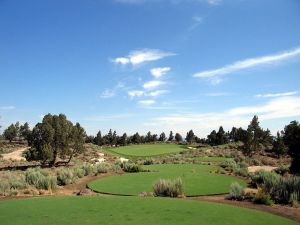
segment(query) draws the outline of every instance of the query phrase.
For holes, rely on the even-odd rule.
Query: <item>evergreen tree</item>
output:
[[[169,136],[168,141],[170,141],[170,142],[174,140],[174,136],[172,131],[171,130]]]
[[[247,155],[251,155],[261,149],[261,145],[265,145],[269,142],[267,141],[269,138],[269,131],[263,131],[263,130],[259,125],[258,117],[256,116],[254,116],[248,127],[246,137],[245,135],[243,142],[244,142],[243,153]]]
[[[131,142],[132,140],[132,143],[136,144],[140,144],[140,136],[138,132],[136,133],[132,136]]]
[[[220,126],[220,127],[217,134],[216,135],[216,144],[218,145],[222,145],[228,143],[227,135],[226,134],[222,126]]]
[[[74,127],[71,121],[67,120],[66,116],[62,114],[56,115],[47,114],[43,119],[43,122],[39,123],[33,128],[32,133],[31,147],[28,152],[27,150],[26,157],[27,160],[40,160],[44,165],[47,161],[51,167],[52,166],[55,165],[57,158],[65,159],[68,158],[67,164],[71,160],[74,154],[79,154],[84,150],[83,146],[84,142],[84,139],[86,135],[84,130],[78,122]]]
[[[8,128],[4,130],[4,134],[3,134],[6,140],[10,140],[8,141],[11,142],[18,136],[18,127],[16,125],[18,124],[11,124]]]
[[[282,155],[286,154],[287,153],[287,149],[284,143],[282,135],[278,132],[277,133],[276,139],[275,137],[272,144],[273,148],[273,150],[276,154],[278,157],[278,158]]]
[[[177,134],[176,132],[175,137],[176,142],[182,142],[183,140],[182,136],[178,133]]]
[[[163,131],[160,135],[159,140],[160,142],[164,142],[166,140],[166,136],[164,132]]]
[[[288,148],[288,154],[291,156],[292,160],[291,166],[290,169],[291,173],[298,174],[300,174],[300,124],[296,121],[292,121],[291,123],[284,128],[284,132],[283,139],[285,144]]]
[[[150,131],[146,134],[145,141],[147,143],[152,142],[152,136]]]
[[[217,145],[217,133],[214,129],[207,137],[207,140],[208,144],[212,145],[213,146]]]
[[[20,126],[20,137],[21,137],[28,141],[29,143],[30,139],[31,131],[30,132],[29,124],[26,122],[25,124]]]
[[[104,143],[104,141],[102,137],[101,131],[99,130],[95,138],[94,139],[94,143],[99,146],[102,146]]]
[[[124,146],[128,145],[127,144],[127,135],[125,132],[119,139],[119,145]]]
[[[187,133],[186,138],[185,140],[190,144],[194,142],[195,138],[195,136],[193,130],[191,130]]]

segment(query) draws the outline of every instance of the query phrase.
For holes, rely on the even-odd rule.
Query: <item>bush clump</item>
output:
[[[271,198],[270,194],[265,193],[264,191],[260,189],[253,199],[253,202],[257,204],[272,205],[273,203],[272,199]]]
[[[244,196],[245,194],[243,186],[242,187],[239,183],[235,182],[231,184],[229,192],[229,199],[233,200],[237,200],[240,201],[244,199]]]
[[[137,164],[133,163],[122,163],[121,166],[124,172],[132,173],[143,172],[143,170],[141,166]]]
[[[67,185],[75,182],[78,178],[74,173],[74,171],[68,168],[63,168],[57,171],[57,181],[58,185]]]
[[[160,179],[153,185],[154,193],[155,196],[164,197],[177,197],[181,195],[183,195],[183,186],[181,178],[178,178],[174,180],[162,179]]]
[[[51,177],[50,177],[46,171],[40,169],[40,168],[37,168],[33,169],[28,169],[25,173],[25,177],[26,181],[28,184],[33,186],[38,189],[51,190],[55,190],[57,182],[57,178],[55,176]]]
[[[154,160],[152,158],[149,158],[145,159],[145,160],[143,164],[146,165],[150,165],[154,164]]]
[[[100,164],[96,164],[94,167],[95,174],[107,173],[110,169],[111,165],[110,167],[110,164],[106,163],[98,163]]]
[[[274,172],[262,171],[258,171],[251,177],[252,181],[252,183],[254,183],[259,187],[261,188],[264,193],[269,193],[272,199],[273,200],[277,203],[281,203],[286,204],[291,203],[291,201],[300,201],[300,178],[296,176],[284,177]]]
[[[94,172],[94,168],[92,164],[88,163],[84,163],[81,168],[84,170],[85,177],[86,176],[93,174],[94,174],[95,170]]]

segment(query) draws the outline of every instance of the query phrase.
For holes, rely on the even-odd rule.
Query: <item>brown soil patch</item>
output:
[[[191,197],[187,199],[206,201],[236,206],[240,207],[253,209],[270,213],[280,216],[288,218],[295,221],[300,222],[300,208],[294,208],[289,206],[281,205],[275,205],[275,204],[271,206],[255,204],[249,201],[236,201],[228,200],[226,199],[226,195],[218,195],[214,196],[209,196]]]
[[[277,168],[278,167],[268,166],[252,166],[248,167],[248,172],[254,173],[255,172],[260,170],[271,171]]]
[[[22,155],[23,152],[29,148],[27,147],[22,147],[24,148],[20,148],[12,152],[4,154],[2,154],[2,159],[7,160],[9,160],[26,161],[26,160]]]

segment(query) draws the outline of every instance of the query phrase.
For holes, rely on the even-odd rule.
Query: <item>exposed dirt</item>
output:
[[[59,189],[53,194],[56,195],[68,195],[66,196],[72,195],[76,195],[80,194],[87,195],[98,195],[98,194],[92,191],[88,191],[91,190],[87,188],[87,184],[92,181],[95,180],[106,177],[116,175],[113,173],[104,173],[106,174],[102,174],[95,176],[88,176],[81,178],[78,182],[64,186],[59,186]]]
[[[264,205],[255,204],[249,201],[236,201],[228,200],[226,199],[227,195],[218,195],[214,196],[191,197],[187,199],[206,201],[217,203],[226,204],[240,207],[254,209],[256,210],[268,212],[276,215],[284,217],[300,222],[300,208],[294,208],[289,206],[281,205],[274,205],[270,206]]]
[[[251,166],[249,167],[248,168],[248,172],[253,173],[257,171],[263,170],[267,171],[271,171],[276,169],[278,167],[268,166]]]
[[[4,154],[2,154],[2,159],[6,160],[10,160],[23,161],[21,160],[26,161],[26,160],[22,155],[23,152],[29,148],[27,147],[23,147],[21,148],[20,148],[12,152]]]

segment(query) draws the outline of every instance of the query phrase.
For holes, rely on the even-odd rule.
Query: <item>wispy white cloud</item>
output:
[[[211,5],[219,5],[224,1],[220,0],[207,0],[207,3]]]
[[[84,118],[85,121],[96,122],[102,122],[115,120],[129,118],[135,116],[134,114],[130,114],[124,113],[125,114],[120,114],[106,115],[102,115],[92,116]]]
[[[117,64],[127,65],[128,64],[137,65],[146,62],[150,61],[154,61],[170,56],[176,55],[176,54],[171,52],[167,52],[157,49],[143,49],[139,50],[132,51],[125,57],[119,57],[112,59],[112,63],[113,62]]]
[[[170,129],[180,130],[185,131],[192,128],[201,133],[206,135],[208,133],[213,129],[217,129],[221,125],[223,125],[225,129],[231,129],[232,126],[239,126],[246,127],[249,123],[250,119],[255,115],[259,116],[260,121],[266,121],[276,119],[291,118],[300,117],[300,97],[296,96],[288,96],[286,97],[279,97],[266,102],[266,103],[259,105],[237,107],[221,112],[199,113],[190,113],[172,114],[155,118],[147,122],[160,129],[168,127]]]
[[[147,92],[139,90],[131,90],[133,91],[128,91],[128,96],[132,98],[137,97],[144,97],[142,96],[151,97],[156,97],[160,96],[169,92],[168,90],[159,90]]]
[[[146,89],[154,89],[165,84],[165,83],[164,81],[156,80],[151,80],[153,81],[149,81],[143,84],[143,88]]]
[[[152,68],[150,71],[150,72],[152,75],[153,76],[156,78],[159,78],[163,76],[168,73],[171,69],[170,67],[159,67],[155,68]]]
[[[217,97],[226,96],[230,95],[230,93],[224,92],[216,92],[212,93],[209,93],[205,94],[206,96],[211,97]]]
[[[140,97],[145,95],[145,92],[140,90],[131,90],[133,91],[128,91],[128,95],[131,97]]]
[[[119,82],[116,86],[110,89],[108,88],[103,91],[100,95],[100,98],[105,99],[114,97],[120,89],[124,88],[126,86],[123,83]]]
[[[13,110],[17,108],[14,106],[2,106],[1,105],[0,110]]]
[[[146,94],[146,96],[155,97],[157,97],[161,95],[165,94],[169,92],[168,90],[156,90],[158,91],[153,91]]]
[[[290,92],[276,93],[260,94],[255,95],[255,97],[262,98],[268,98],[279,97],[290,96],[295,95],[299,92],[295,91]]]
[[[287,51],[277,54],[260,57],[247,59],[245,60],[234,62],[234,63],[217,69],[211,70],[202,71],[194,74],[193,76],[195,77],[206,78],[210,78],[215,77],[219,75],[223,75],[233,73],[238,71],[257,67],[265,65],[276,64],[281,62],[295,57],[300,56],[300,48],[298,48],[291,50]]]
[[[200,25],[202,24],[204,20],[203,17],[199,16],[194,16],[193,18],[192,16],[192,21],[193,21],[191,25],[190,26],[189,28],[188,26],[188,31],[190,31],[190,32],[194,30]]]
[[[141,106],[146,107],[154,105],[156,102],[155,100],[141,100],[137,102],[141,105]]]

